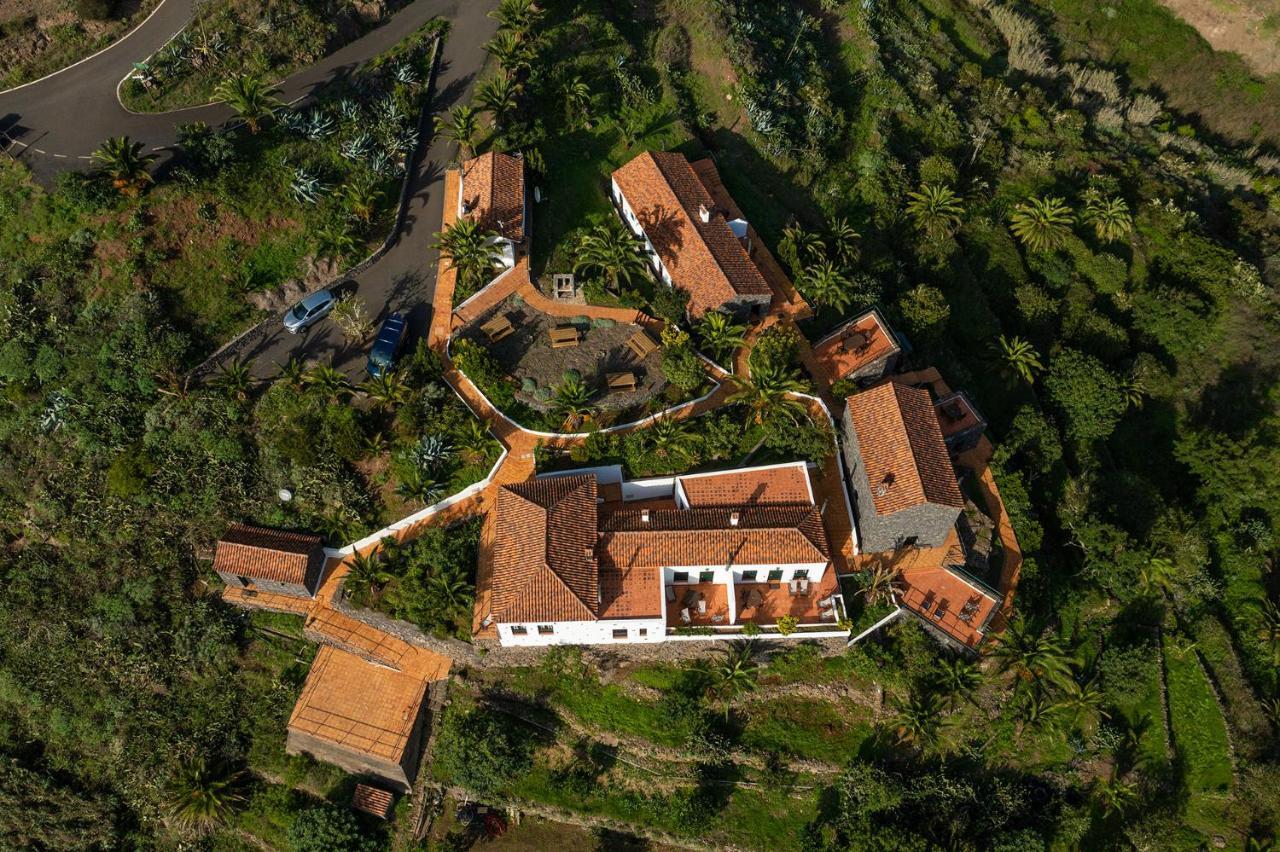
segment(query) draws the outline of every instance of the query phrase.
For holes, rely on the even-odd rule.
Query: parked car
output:
[[[406,320],[401,313],[392,313],[383,323],[372,346],[366,367],[367,372],[376,379],[392,368],[404,338],[406,329]]]
[[[336,304],[337,298],[330,289],[322,289],[308,296],[292,308],[285,314],[284,321],[285,328],[292,333],[299,333],[330,313]]]

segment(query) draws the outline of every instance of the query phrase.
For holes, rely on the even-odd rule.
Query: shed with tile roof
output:
[[[475,221],[479,227],[496,235],[494,241],[500,252],[503,265],[509,268],[514,266],[520,248],[525,242],[527,234],[527,210],[523,159],[517,156],[492,151],[466,161],[461,165],[459,182],[458,217]]]
[[[320,582],[326,560],[322,537],[315,535],[285,531],[234,523],[216,544],[213,568],[229,587],[300,597],[312,597]]]
[[[738,315],[760,315],[769,308],[773,291],[755,263],[744,238],[740,238],[684,155],[670,152],[644,152],[615,171],[612,176],[612,197],[628,227],[645,241],[649,256],[658,274],[666,283],[689,293],[688,313],[696,320],[712,310],[725,310]]]
[[[865,552],[893,551],[903,547],[939,547],[947,540],[964,504],[929,392],[890,381],[848,398],[843,419],[844,447],[861,546]]]

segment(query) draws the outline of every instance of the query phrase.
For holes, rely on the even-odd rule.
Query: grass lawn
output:
[[[860,705],[803,698],[784,698],[765,702],[753,702],[742,708],[747,721],[740,740],[743,746],[754,751],[775,752],[800,758],[826,761],[842,765],[857,757],[863,742],[874,733],[869,710]]]

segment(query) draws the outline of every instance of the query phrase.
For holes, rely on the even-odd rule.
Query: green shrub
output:
[[[81,19],[99,21],[105,20],[111,17],[114,11],[115,4],[110,0],[75,0],[74,9]]]
[[[533,744],[527,736],[521,736],[513,724],[499,718],[495,710],[474,708],[466,711],[450,710],[445,719],[437,751],[438,765],[451,781],[478,792],[495,792],[506,788],[527,771],[532,763],[530,755]]]
[[[531,377],[524,377],[521,381],[522,392],[531,394],[538,390],[538,384],[535,378]]]
[[[616,324],[615,320],[607,317],[600,317],[592,320],[591,325],[596,328],[606,329],[614,327]]]

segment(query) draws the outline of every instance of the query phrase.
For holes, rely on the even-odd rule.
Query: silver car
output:
[[[285,314],[284,321],[285,328],[290,332],[295,334],[304,330],[331,312],[337,300],[330,289],[322,289],[308,296],[292,308]]]

